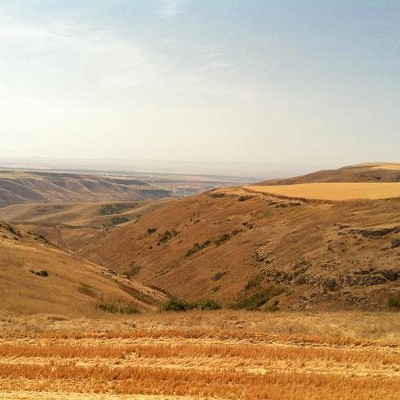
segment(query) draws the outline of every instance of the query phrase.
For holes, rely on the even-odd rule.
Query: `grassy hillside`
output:
[[[345,167],[334,170],[330,170],[318,171],[307,175],[284,179],[278,179],[266,181],[256,184],[257,186],[272,185],[288,185],[308,183],[327,182],[400,182],[400,164],[392,163],[366,163],[368,164],[363,164]]]
[[[7,224],[0,223],[0,278],[1,296],[0,311],[16,314],[38,314],[36,313],[76,316],[100,316],[108,312],[128,313],[140,310],[149,310],[158,308],[166,299],[165,295],[153,289],[147,288],[140,284],[121,277],[111,271],[76,257],[50,245],[35,235],[22,233]]]
[[[400,309],[400,200],[398,190],[400,183],[348,182],[320,183],[274,186],[276,193],[270,193],[270,188],[254,187],[220,189],[180,200],[172,199],[155,202],[107,202],[69,205],[51,204],[36,204],[7,207],[0,211],[0,218],[6,218],[90,260],[148,285],[158,287],[177,297],[192,301],[215,299],[226,307],[247,309],[278,310]],[[382,166],[369,164],[341,169],[354,178],[354,171],[381,171]],[[399,172],[398,164],[385,165],[385,171]],[[386,196],[394,198],[379,199]]]
[[[212,298],[234,307],[269,309],[330,309],[355,308],[382,309],[394,307],[399,294],[400,264],[400,199],[373,201],[369,200],[323,203],[281,199],[260,193],[251,193],[238,189],[221,189],[190,198],[168,202],[145,214],[136,222],[115,228],[110,234],[83,250],[82,254],[91,259],[135,276],[140,281],[160,287],[177,296],[193,300]]]

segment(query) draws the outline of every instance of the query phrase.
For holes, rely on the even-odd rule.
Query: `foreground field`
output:
[[[381,199],[396,198],[400,197],[400,183],[357,183],[314,183],[274,186],[275,185],[259,186],[246,186],[247,190],[293,198],[297,198],[319,200],[325,200],[338,201],[363,199],[376,200]]]
[[[322,399],[397,399],[400,388],[400,340],[395,337],[400,322],[397,314],[277,314],[234,312],[199,313],[194,312],[186,314],[149,314],[135,317],[135,322],[128,318],[106,321],[52,320],[30,316],[30,320],[3,318],[0,334],[0,398],[15,399],[112,399],[116,398],[145,399]]]

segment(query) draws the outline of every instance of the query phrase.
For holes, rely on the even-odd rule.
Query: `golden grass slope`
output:
[[[193,197],[170,201],[143,215],[138,221],[114,228],[106,237],[82,250],[82,255],[124,273],[134,273],[135,278],[146,284],[155,285],[176,296],[194,300],[213,298],[228,306],[262,294],[268,287],[277,289],[271,299],[260,305],[262,309],[300,310],[315,309],[384,309],[389,307],[389,296],[399,294],[400,270],[400,199],[351,201],[324,203],[285,199],[240,189],[221,189]]]
[[[144,310],[156,309],[165,299],[165,295],[137,283],[126,280],[109,271],[49,245],[35,235],[22,233],[7,225],[0,222],[0,289],[1,297],[0,310],[16,314],[54,313],[64,315],[101,315],[105,313],[95,307],[104,303],[122,307],[132,306]],[[35,272],[45,271],[49,276],[41,276]]]
[[[364,163],[366,164],[354,165],[332,170],[324,170],[301,176],[291,178],[270,180],[256,184],[256,186],[277,185],[288,185],[308,183],[329,182],[400,182],[400,163]]]
[[[400,183],[316,183],[269,186],[247,186],[245,189],[263,193],[293,198],[340,201],[349,200],[365,199],[372,200],[394,198],[400,198]]]

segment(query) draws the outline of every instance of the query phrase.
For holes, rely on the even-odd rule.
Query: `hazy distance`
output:
[[[268,177],[271,171],[288,171],[274,176],[299,174],[323,167],[334,167],[369,161],[398,161],[400,114],[400,41],[400,3],[395,1],[316,1],[294,2],[249,0],[220,2],[199,0],[111,1],[59,1],[39,0],[32,2],[14,0],[0,2],[0,160],[33,158],[75,160],[71,165],[80,168],[83,160],[91,160],[94,168],[103,159],[103,165],[126,166],[169,172],[216,173]]]

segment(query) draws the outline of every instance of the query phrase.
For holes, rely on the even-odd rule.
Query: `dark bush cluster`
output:
[[[195,309],[204,310],[217,310],[222,308],[216,301],[207,299],[206,300],[202,300],[198,302],[191,303],[183,299],[172,298],[165,303],[162,308],[163,311],[175,311],[180,312],[187,311]]]
[[[252,295],[248,296],[242,296],[238,298],[236,302],[231,305],[231,308],[235,309],[258,310],[273,298],[283,293],[285,291],[281,288],[271,286],[267,288],[261,289]],[[278,303],[274,302],[274,311],[277,310]]]
[[[100,304],[96,305],[96,308],[106,312],[112,313],[129,314],[135,314],[140,312],[140,310],[136,307],[132,305],[117,305],[113,303],[111,303],[101,302]]]

